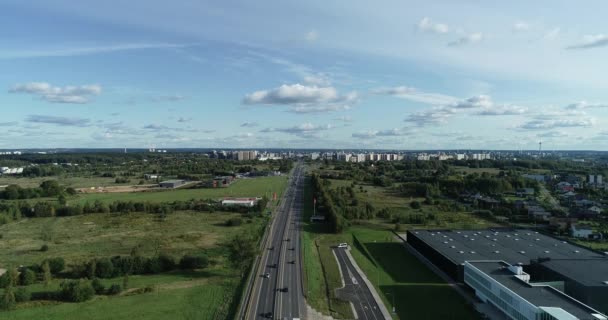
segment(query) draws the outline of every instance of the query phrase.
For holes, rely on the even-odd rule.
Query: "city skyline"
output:
[[[602,13],[608,4],[595,2],[587,6],[558,1],[494,3],[436,1],[421,3],[389,1],[373,5],[355,0],[346,6],[318,1],[299,3],[268,2],[252,4],[247,2],[207,3],[144,1],[89,3],[55,0],[32,4],[9,0],[0,4],[3,16],[0,88],[3,115],[0,124],[4,134],[0,149],[39,148],[146,148],[153,145],[159,148],[255,148],[434,149],[537,150],[540,140],[544,150],[607,150],[606,112],[608,101],[604,88],[608,86],[602,67],[608,47],[607,27]]]

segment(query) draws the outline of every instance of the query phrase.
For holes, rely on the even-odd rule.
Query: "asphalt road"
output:
[[[273,222],[267,245],[262,255],[260,273],[252,291],[251,303],[252,309],[249,313],[249,319],[290,319],[299,318],[306,311],[301,285],[302,268],[301,261],[299,227],[303,206],[302,202],[303,198],[304,173],[302,165],[298,164],[294,171]],[[269,278],[264,277],[265,272],[269,274]],[[271,317],[267,316],[272,313]]]
[[[373,297],[371,292],[360,275],[352,264],[346,253],[346,248],[334,248],[333,250],[337,258],[343,278],[345,284],[344,288],[338,289],[336,293],[338,297],[350,301],[353,305],[357,314],[357,319],[380,320],[384,320],[385,319],[379,307]]]

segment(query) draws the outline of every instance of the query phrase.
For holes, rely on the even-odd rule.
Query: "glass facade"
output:
[[[492,289],[492,282],[491,282],[480,275],[473,270],[465,266],[464,275],[464,281],[473,288],[484,296],[494,305],[512,319],[519,320],[543,320],[547,319],[550,320],[554,318],[541,318],[537,317],[532,319],[528,318],[519,312],[517,308],[519,308],[519,301],[515,300],[509,292],[499,287],[495,288],[499,290],[499,296],[495,295]],[[548,314],[544,314],[549,316]]]

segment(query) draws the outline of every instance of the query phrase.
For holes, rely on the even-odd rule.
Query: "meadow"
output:
[[[219,199],[225,197],[261,197],[266,196],[271,198],[272,193],[277,192],[277,200],[281,196],[283,191],[287,185],[287,176],[274,176],[272,177],[263,177],[247,179],[239,179],[227,188],[207,188],[177,189],[146,192],[112,193],[101,193],[79,194],[73,197],[69,198],[68,203],[78,203],[83,204],[87,202],[93,202],[98,200],[103,202],[122,201],[136,201],[165,202],[178,200],[203,199]]]

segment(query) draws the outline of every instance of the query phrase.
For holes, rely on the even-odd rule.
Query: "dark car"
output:
[[[266,312],[264,315],[265,318],[271,318],[273,317],[273,313],[271,312]]]
[[[288,288],[287,287],[285,287],[279,290],[282,292],[288,292]]]

